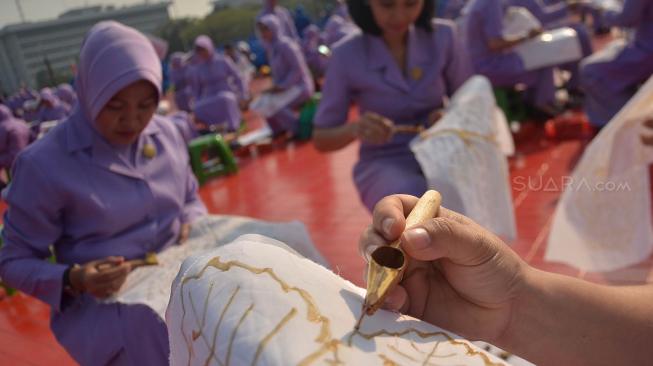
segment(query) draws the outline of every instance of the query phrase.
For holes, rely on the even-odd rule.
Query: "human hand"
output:
[[[444,115],[444,110],[442,109],[437,109],[430,113],[428,119],[428,127],[430,127],[436,124]]]
[[[131,265],[122,257],[115,257],[111,256],[100,260],[91,261],[81,266],[72,267],[69,273],[71,286],[78,292],[86,292],[99,299],[104,299],[109,297],[118,291],[124,283],[131,270]]]
[[[390,141],[394,134],[394,123],[389,119],[372,112],[366,112],[356,123],[355,135],[365,143],[379,145],[384,144]]]
[[[497,237],[484,229],[470,219],[442,207],[437,217],[402,234],[405,227],[405,218],[415,205],[418,198],[406,195],[393,195],[385,198],[376,205],[373,215],[373,223],[362,235],[359,248],[368,261],[375,248],[385,245],[401,237],[401,244],[408,257],[407,269],[399,286],[389,293],[384,307],[407,314],[437,325],[471,339],[480,339],[491,342],[499,337],[508,329],[515,302],[524,284],[524,279],[530,268],[504,243]]]
[[[541,28],[537,28],[529,31],[529,33],[527,37],[527,39],[532,39],[537,37],[543,33],[545,31]]]
[[[285,90],[275,85],[273,85],[273,86],[265,90],[263,93],[267,93],[272,94],[279,93],[284,91]]]
[[[191,226],[189,223],[185,223],[181,225],[179,236],[177,242],[180,245],[185,243],[188,239],[190,232]]]
[[[246,98],[248,99],[240,100],[239,103],[239,107],[241,110],[242,111],[247,111],[251,102],[252,99],[250,98]]]

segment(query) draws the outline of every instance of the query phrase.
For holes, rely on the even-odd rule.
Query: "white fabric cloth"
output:
[[[526,70],[534,70],[580,60],[582,57],[582,50],[577,33],[574,29],[568,27],[564,27],[544,32],[534,38],[515,46],[514,51],[519,55],[523,62]],[[509,7],[506,11],[503,21],[504,28],[503,33],[504,37],[512,39],[525,37],[533,30],[543,28],[542,23],[525,8],[521,7]]]
[[[623,2],[618,0],[586,0],[582,2],[582,3],[604,11],[608,11],[621,12],[623,8]]]
[[[411,148],[426,177],[429,188],[437,190],[442,194],[444,206],[468,216],[484,227],[510,241],[516,237],[516,226],[506,154],[514,153],[514,144],[505,117],[496,105],[491,85],[485,77],[475,76],[465,83],[454,96],[443,118],[435,125],[411,142]]]
[[[649,165],[653,160],[653,148],[644,146],[640,140],[640,134],[645,133],[642,122],[653,116],[653,76],[588,146],[568,183],[556,211],[545,255],[545,260],[563,262],[587,271],[611,271],[637,263],[648,258],[653,249],[653,233],[651,221]]]
[[[511,6],[506,9],[503,20],[503,36],[507,38],[521,38],[526,36],[533,30],[538,29],[542,29],[543,27],[540,21],[527,9],[523,7],[519,7]]]
[[[354,326],[361,311],[365,291],[357,287],[315,263],[285,250],[283,244],[257,235],[246,235],[230,244],[201,255],[194,256],[186,260],[173,284],[172,296],[166,315],[171,347],[171,365],[325,365],[339,361],[341,365],[386,365],[391,364],[414,365],[434,364],[443,365],[506,365],[503,361],[481,350],[466,340],[431,325],[406,316],[381,310],[364,320],[359,334],[352,335]]]
[[[295,100],[301,93],[301,87],[295,86],[282,92],[276,93],[265,93],[258,97],[251,103],[250,108],[266,118],[272,117]]]
[[[573,29],[569,27],[564,27],[544,32],[537,37],[516,46],[515,50],[522,60],[526,70],[534,70],[546,67],[554,66],[580,60],[583,56],[579,38],[577,32]]]
[[[238,216],[208,216],[194,224],[188,241],[182,245],[174,246],[157,255],[159,265],[139,268],[130,273],[120,292],[107,301],[131,304],[143,304],[148,306],[163,318],[170,296],[171,285],[180,268],[181,263],[190,256],[207,251],[231,242],[238,237],[245,234],[262,234],[285,242],[297,253],[325,266],[329,266],[326,261],[315,248],[304,225],[297,221],[285,223],[271,223]]]

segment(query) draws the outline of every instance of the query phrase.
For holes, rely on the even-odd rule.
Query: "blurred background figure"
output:
[[[238,70],[246,86],[248,86],[253,78],[256,70],[250,59],[249,52],[249,47],[246,42],[238,42],[238,44],[236,45],[229,43],[224,46],[224,53],[234,64]]]
[[[51,88],[43,88],[40,93],[40,102],[38,110],[38,114],[36,119],[39,123],[47,121],[56,121],[61,120],[68,116],[71,110],[69,105],[65,104],[60,100],[56,96]]]
[[[192,92],[190,82],[190,69],[188,57],[183,52],[175,52],[170,56],[169,75],[171,85],[174,90],[174,99],[176,107],[179,110],[189,112],[191,109],[190,104],[192,97]]]
[[[278,17],[269,13],[258,20],[257,24],[258,30],[263,42],[266,46],[267,54],[272,74],[273,86],[264,92],[271,95],[280,94],[295,89],[297,96],[277,108],[278,112],[267,118],[267,122],[274,134],[280,134],[284,132],[288,132],[294,135],[299,131],[299,117],[298,108],[312,96],[315,89],[313,80],[299,45],[295,40],[284,35]]]
[[[56,89],[55,94],[57,98],[66,104],[72,109],[76,105],[77,97],[74,89],[71,85],[66,83],[61,83]]]
[[[321,52],[321,48],[327,47],[323,43],[320,30],[316,25],[310,25],[304,29],[302,43],[302,51],[313,77],[316,81],[323,77],[325,73],[328,61],[328,54]]]
[[[263,8],[257,17],[257,22],[260,21],[263,16],[271,14],[277,16],[279,23],[279,30],[281,34],[287,37],[296,41],[299,41],[299,37],[297,29],[293,20],[293,18],[288,10],[282,6],[278,5],[278,0],[262,0]]]
[[[194,56],[195,62],[192,67],[191,74],[191,85],[193,96],[193,111],[198,121],[208,126],[227,131],[236,131],[240,126],[242,118],[240,108],[245,109],[249,99],[249,87],[231,60],[218,53],[215,49],[212,41],[207,35],[200,35],[195,41]]]
[[[581,66],[581,86],[585,93],[585,109],[591,123],[597,127],[601,127],[608,123],[636,92],[639,86],[647,80],[653,73],[653,1],[647,0],[625,0],[622,11],[606,10],[603,14],[606,26],[631,28],[633,32],[633,38],[626,40],[617,40],[607,46],[601,51],[584,60]]]
[[[16,156],[29,144],[30,136],[29,126],[23,121],[18,119],[13,116],[11,111],[7,106],[0,104],[0,170],[4,170],[8,176]],[[4,188],[7,182],[1,180],[0,185],[0,189]]]

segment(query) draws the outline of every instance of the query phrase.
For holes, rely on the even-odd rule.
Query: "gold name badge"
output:
[[[423,77],[423,70],[419,67],[413,67],[411,71],[411,75],[413,79],[413,80],[417,81],[422,79],[421,78]]]
[[[157,150],[155,146],[156,145],[151,144],[147,143],[149,144],[145,144],[143,148],[143,154],[146,158],[150,159],[154,158],[157,154]]]

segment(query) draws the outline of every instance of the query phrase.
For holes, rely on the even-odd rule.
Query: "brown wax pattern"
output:
[[[390,336],[398,338],[412,333],[423,339],[427,339],[435,337],[444,337],[448,343],[464,347],[468,356],[480,356],[486,366],[500,366],[504,364],[492,362],[486,354],[475,350],[466,342],[456,340],[446,333],[441,331],[435,332],[423,332],[415,328],[411,328],[395,332],[381,330],[371,333],[365,333],[359,330],[355,330],[348,335],[346,342],[333,338],[330,326],[330,319],[321,313],[319,307],[309,292],[298,287],[292,286],[278,276],[272,268],[257,268],[236,260],[223,262],[220,257],[215,257],[208,262],[198,274],[183,278],[181,285],[182,327],[181,331],[187,346],[189,365],[193,354],[192,343],[201,338],[210,349],[210,353],[205,361],[205,365],[209,365],[211,360],[215,360],[220,366],[226,366],[230,364],[232,351],[238,330],[254,309],[255,304],[251,304],[242,314],[230,336],[225,362],[221,361],[216,355],[217,349],[218,332],[224,318],[240,290],[240,286],[235,288],[221,313],[210,342],[203,333],[209,301],[213,288],[213,282],[209,287],[200,318],[189,293],[188,297],[199,330],[192,330],[192,341],[187,338],[183,328],[186,311],[183,288],[189,281],[200,279],[208,268],[214,268],[224,272],[237,268],[245,270],[255,275],[265,275],[277,282],[284,293],[296,292],[307,306],[306,318],[310,323],[320,323],[320,332],[314,341],[320,344],[319,348],[299,362],[299,366],[307,366],[313,364],[326,354],[331,354],[332,359],[323,361],[328,364],[335,365],[345,365],[339,358],[338,352],[340,347],[353,347],[353,341],[356,336],[370,341],[379,336]],[[256,365],[267,344],[297,315],[298,311],[294,306],[260,342],[251,365]],[[441,342],[436,342],[429,354],[421,350],[411,341],[411,347],[416,351],[426,356],[423,365],[431,365],[430,360],[434,358],[447,358],[455,355],[434,355]],[[415,358],[390,345],[388,349],[392,351],[398,356],[417,362]],[[378,354],[384,365],[395,366],[401,365],[396,361],[383,354]]]

